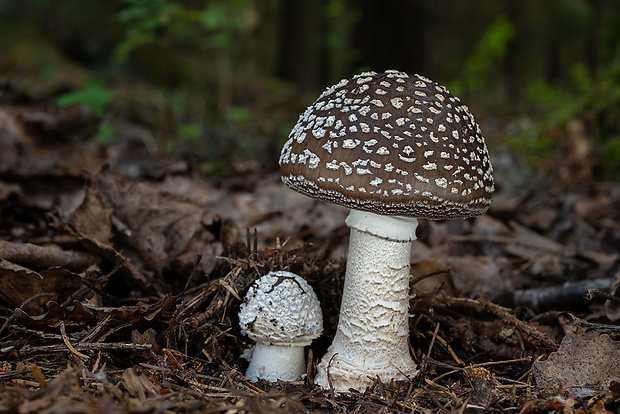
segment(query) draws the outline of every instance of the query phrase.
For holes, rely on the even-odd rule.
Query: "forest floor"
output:
[[[566,153],[544,173],[526,173],[497,159],[496,197],[489,213],[476,219],[421,223],[412,253],[411,348],[422,373],[409,381],[373,384],[369,389],[334,395],[313,385],[313,372],[336,332],[348,236],[345,209],[310,200],[281,185],[276,167],[269,170],[235,165],[227,177],[215,182],[195,174],[184,160],[150,156],[140,144],[126,139],[104,147],[70,138],[91,125],[78,108],[61,109],[30,102],[4,90],[0,110],[0,413],[198,413],[411,412],[600,413],[620,410],[620,307],[617,296],[620,260],[620,184],[599,183],[592,178],[591,161],[580,143],[587,139],[580,128],[568,128]],[[325,324],[324,334],[307,349],[308,374],[301,382],[252,383],[243,375],[249,362],[241,356],[252,344],[239,330],[237,312],[249,285],[264,273],[285,268],[303,276],[314,288],[321,303]]]

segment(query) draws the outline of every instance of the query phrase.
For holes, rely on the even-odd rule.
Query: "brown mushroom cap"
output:
[[[473,217],[482,214],[488,209],[494,187],[491,165],[485,143],[479,127],[465,105],[445,88],[424,77],[396,71],[387,71],[383,73],[368,72],[340,82],[326,90],[300,117],[283,148],[280,158],[282,181],[288,186],[305,195],[351,208],[380,214],[432,219],[447,219]]]

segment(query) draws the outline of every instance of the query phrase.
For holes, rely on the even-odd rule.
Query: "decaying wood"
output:
[[[78,251],[69,251],[56,248],[39,246],[29,243],[16,243],[0,240],[0,258],[25,266],[31,267],[37,269],[43,269],[56,266],[79,272],[93,265],[102,263],[100,257],[89,253]]]
[[[614,279],[602,278],[604,279],[585,280],[570,282],[572,281],[565,282],[560,285],[541,288],[522,289],[514,291],[510,297],[501,298],[504,304],[510,307],[525,306],[530,308],[537,313],[543,309],[552,309],[566,306],[584,301],[588,291],[594,290],[609,289],[615,281]]]

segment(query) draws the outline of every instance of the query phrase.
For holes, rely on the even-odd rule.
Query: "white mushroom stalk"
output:
[[[282,345],[268,344],[257,342],[254,348],[251,361],[245,374],[247,378],[254,382],[263,379],[272,382],[279,380],[284,381],[298,381],[305,372],[304,344]]]
[[[304,346],[310,345],[313,339],[322,333],[322,314],[316,294],[305,280],[296,274],[285,271],[277,271],[261,277],[249,288],[239,314],[239,321],[242,332],[257,342],[246,375],[252,381],[263,379],[273,382],[278,380],[287,381],[298,381],[305,372]]]
[[[417,219],[384,216],[352,210],[346,221],[351,231],[345,281],[338,327],[334,340],[318,367],[315,383],[324,388],[345,391],[351,388],[362,390],[377,377],[383,381],[412,379],[417,373],[416,365],[409,353],[409,277],[411,246],[417,225]]]

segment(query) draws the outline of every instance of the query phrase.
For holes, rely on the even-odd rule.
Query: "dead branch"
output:
[[[606,292],[604,292],[599,289],[593,288],[589,288],[584,296],[585,300],[592,300],[596,298],[600,298],[615,302],[620,302],[620,297],[614,295]]]
[[[91,266],[101,263],[101,258],[95,255],[86,252],[61,250],[54,248],[44,247],[28,243],[15,243],[3,240],[0,240],[0,258],[25,266],[40,269],[54,267],[63,267],[69,270],[79,272],[84,270]]]
[[[477,305],[481,307],[486,311],[496,316],[509,325],[517,329],[527,335],[538,340],[541,344],[550,349],[557,350],[559,346],[557,342],[538,330],[534,327],[520,320],[506,309],[498,305],[488,301],[477,299],[447,298],[448,301],[455,303],[469,303]]]
[[[549,309],[576,303],[591,298],[583,296],[589,292],[599,292],[603,289],[609,289],[613,284],[616,279],[607,278],[603,279],[584,280],[573,282],[566,282],[558,286],[556,285],[543,288],[537,288],[518,290],[514,291],[513,294],[506,298],[501,304],[509,307],[520,306],[525,306],[537,312],[544,308]]]
[[[70,342],[66,332],[64,321],[60,321],[60,329],[63,342],[70,351],[73,354],[79,358],[83,360],[85,359],[89,359],[89,356],[86,355],[81,353],[74,348]]]
[[[531,242],[528,242],[522,239],[515,237],[498,236],[488,235],[460,235],[451,237],[451,240],[459,242],[477,241],[516,246],[543,253],[554,255],[560,257],[574,257],[576,253],[569,249],[563,248],[561,249],[546,245],[546,246]]]
[[[42,297],[53,297],[54,293],[47,292],[43,292],[34,295],[29,298],[25,301],[22,304],[18,309],[22,309],[30,303]],[[13,312],[13,314],[9,317],[7,319],[0,329],[0,336],[1,336],[5,329],[10,326],[13,321],[15,318],[15,312]]]
[[[79,343],[73,344],[73,348],[78,351],[99,350],[129,350],[146,351],[151,350],[152,346],[151,344],[115,343],[116,342],[104,343],[94,343]],[[33,347],[28,345],[26,345],[17,351],[19,356],[23,357],[37,353],[64,352],[70,352],[64,343],[62,344],[46,345]]]
[[[620,334],[620,326],[607,324],[589,322],[569,313],[567,316],[571,319],[570,323],[578,325],[587,328],[593,329],[597,331],[604,332]]]

